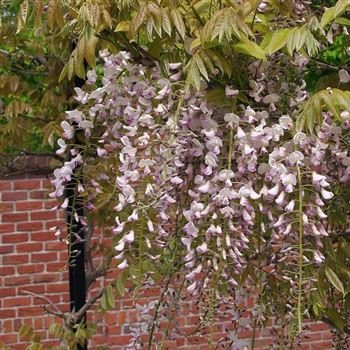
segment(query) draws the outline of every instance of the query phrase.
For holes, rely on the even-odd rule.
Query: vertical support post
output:
[[[84,237],[84,227],[80,222],[76,222],[74,218],[71,222],[72,214],[74,217],[74,210],[79,216],[83,215],[83,207],[77,200],[73,209],[72,206],[74,205],[73,201],[75,184],[79,179],[74,178],[67,184],[66,191],[66,195],[69,201],[67,212],[67,223],[73,222],[72,226],[70,230],[72,234],[71,238],[72,246],[72,250],[73,250],[78,252],[71,255],[69,261],[69,280],[70,302],[70,311],[78,311],[86,303],[86,287],[85,264],[85,256],[84,241],[80,242],[78,235],[83,241]],[[84,346],[78,345],[78,350],[87,350],[87,344],[82,345]],[[87,320],[85,316],[83,320]]]
[[[66,217],[68,228],[71,222],[73,226],[69,228],[72,234],[70,238],[72,245],[72,250],[76,251],[77,253],[71,255],[69,259],[69,280],[70,302],[70,310],[76,312],[82,308],[86,301],[86,285],[85,262],[85,253],[84,244],[85,228],[80,222],[76,222],[74,215],[75,211],[79,217],[84,215],[84,209],[83,204],[79,198],[74,199],[77,186],[77,182],[81,180],[76,177],[80,169],[76,169],[72,177],[71,181],[68,182],[65,189],[65,195],[68,200],[68,205]],[[81,88],[84,84],[84,80],[78,77],[74,77],[74,85]],[[77,350],[87,350],[87,342],[84,343],[86,344],[77,346]],[[79,144],[79,139],[76,135],[74,142]],[[84,323],[86,320],[86,314],[84,317]]]

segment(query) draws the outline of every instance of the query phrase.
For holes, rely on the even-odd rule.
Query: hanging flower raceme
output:
[[[334,196],[333,188],[337,183],[349,181],[350,171],[349,151],[342,142],[342,131],[326,112],[323,116],[323,123],[313,135],[296,131],[295,120],[281,104],[280,92],[287,87],[283,84],[273,87],[266,83],[269,66],[257,64],[250,67],[249,95],[255,99],[251,106],[238,105],[233,111],[230,105],[218,106],[208,102],[203,94],[186,90],[182,81],[182,64],[171,64],[170,71],[177,79],[164,77],[157,67],[149,68],[132,63],[128,54],[124,52],[114,55],[102,51],[101,57],[104,61],[103,76],[99,78],[94,71],[88,72],[88,89],[75,91],[82,108],[67,112],[67,120],[62,123],[63,138],[59,140],[59,155],[69,151],[75,156],[55,173],[53,196],[62,197],[65,183],[70,180],[76,167],[84,164],[85,181],[80,186],[91,208],[103,208],[113,220],[106,223],[111,226],[113,235],[113,251],[117,268],[135,280],[135,266],[148,266],[151,271],[138,270],[144,277],[143,284],[148,285],[152,273],[163,271],[161,265],[184,276],[184,285],[187,292],[200,298],[208,291],[215,289],[215,300],[234,295],[249,285],[252,295],[263,285],[267,292],[277,280],[292,289],[293,298],[288,304],[294,310],[300,297],[300,285],[311,290],[312,286],[301,274],[307,265],[316,268],[325,260],[322,252],[323,238],[327,236],[327,206]],[[86,139],[85,149],[67,147],[68,142],[77,131],[82,131]],[[296,84],[289,106],[300,103],[305,97],[303,91],[305,86]],[[239,92],[228,86],[225,91],[228,101],[236,99]],[[275,313],[273,302],[264,306],[266,315]],[[259,282],[253,277],[261,273],[265,274]],[[299,280],[294,277],[299,272]]]

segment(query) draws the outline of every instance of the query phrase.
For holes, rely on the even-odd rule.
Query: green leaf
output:
[[[332,7],[326,10],[323,15],[321,19],[321,27],[323,28],[329,23],[348,9],[350,8],[350,0],[339,0],[334,7]]]
[[[128,276],[124,273],[122,273],[117,279],[116,285],[116,289],[117,291],[120,296],[124,296],[125,294],[125,290],[126,276]]]
[[[62,70],[59,76],[58,81],[59,83],[64,79],[68,72],[69,63],[67,63]]]
[[[350,19],[343,17],[339,17],[335,19],[335,22],[342,25],[346,26],[350,26]]]
[[[19,338],[23,340],[28,340],[32,338],[33,332],[33,328],[31,326],[24,324],[20,327],[19,332]]]
[[[34,343],[30,345],[25,349],[28,350],[41,350],[42,348],[42,344],[38,343]]]
[[[304,45],[306,38],[307,34],[307,30],[304,26],[300,28],[294,28],[289,32],[288,36],[287,45],[287,49],[289,54],[292,55],[295,50],[298,51]]]
[[[134,16],[130,24],[130,33],[133,38],[137,32],[142,25],[144,24],[147,19],[149,15],[149,9],[148,4],[147,4],[142,5],[138,12],[136,16]]]
[[[235,51],[250,55],[251,56],[255,57],[261,60],[266,60],[266,57],[264,52],[261,47],[257,45],[257,44],[247,38],[244,38],[238,43],[233,46],[235,50]]]
[[[199,39],[198,37],[196,38],[191,42],[190,49],[189,48],[190,52],[194,52],[196,48],[200,47],[201,43],[200,37]]]
[[[320,45],[320,44],[309,30],[307,31],[306,32],[306,37],[304,41],[308,55],[311,56],[315,55],[319,51]],[[300,50],[300,49],[301,48],[297,49]]]
[[[322,112],[324,111],[332,113],[334,118],[335,118],[339,121],[341,121],[340,113],[345,110],[350,110],[350,92],[337,89],[326,89],[318,92],[309,98],[303,105],[301,109],[300,114],[297,119],[296,123],[296,127],[297,131],[302,131],[308,125],[310,126],[309,130],[311,133],[316,126],[321,124],[322,120]]]
[[[273,32],[270,32],[266,34],[260,46],[267,55],[269,55],[279,50],[286,45],[290,31],[290,29],[284,29]]]
[[[18,23],[17,26],[17,30],[16,34],[18,34],[24,27],[27,21],[28,16],[29,4],[28,0],[26,0],[21,3],[17,19]]]
[[[101,299],[101,306],[102,310],[110,310],[114,308],[115,308],[115,297],[113,287],[114,286],[110,285],[105,288],[105,289]]]
[[[327,310],[327,315],[328,317],[337,328],[342,332],[344,329],[345,323],[340,314],[336,309],[331,309]]]
[[[67,64],[67,71],[68,79],[71,80],[73,76],[74,70],[74,55],[72,55],[69,60]]]
[[[53,323],[49,328],[49,333],[55,337],[56,338],[62,338],[64,334],[64,328],[58,323]]]
[[[209,77],[204,63],[202,59],[202,58],[199,53],[198,53],[194,55],[193,58],[200,72],[204,78],[208,81],[209,81]]]
[[[82,328],[78,328],[75,334],[76,339],[77,339],[80,344],[84,343],[86,339],[86,333],[84,329]]]
[[[332,8],[327,9],[324,13],[321,19],[321,27],[323,28],[336,17],[335,7],[330,7]]]
[[[161,19],[162,27],[166,33],[170,36],[172,31],[170,19],[168,14],[167,10],[163,8],[162,10],[161,8]]]
[[[91,68],[95,68],[96,64],[95,57],[96,46],[98,42],[98,38],[91,34],[91,35],[85,43],[84,48],[84,56],[86,60]]]
[[[339,278],[333,270],[328,267],[326,267],[325,270],[325,274],[330,283],[332,284],[335,289],[336,289],[344,295],[345,294],[344,287],[342,283]]]
[[[253,36],[252,32],[248,26],[243,20],[240,15],[233,7],[229,7],[218,11],[208,20],[203,29],[201,35],[204,47],[208,47],[208,43],[212,42],[217,39],[221,42],[225,39],[226,41],[230,41],[233,35],[236,39],[241,39],[242,35],[249,36]]]
[[[223,73],[225,73],[230,77],[232,73],[232,66],[227,60],[227,59],[216,51],[208,49],[207,48],[206,52],[215,66]]]
[[[182,39],[183,40],[185,39],[186,29],[181,13],[176,9],[171,9],[170,14],[172,20],[175,27]]]
[[[215,72],[215,68],[213,64],[213,63],[207,53],[203,50],[199,52],[199,54],[201,58],[205,64],[205,66],[209,71],[210,73],[214,75],[216,71]]]
[[[117,32],[126,32],[130,30],[130,21],[122,21],[118,23],[114,31]]]
[[[187,68],[187,73],[186,86],[188,89],[191,85],[194,86],[199,92],[200,88],[200,71],[199,71],[195,56],[193,56],[189,61],[186,68]]]

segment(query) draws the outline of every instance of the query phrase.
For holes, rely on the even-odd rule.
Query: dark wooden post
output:
[[[65,191],[65,196],[69,199],[66,218],[68,228],[71,233],[72,250],[76,252],[70,256],[69,263],[69,279],[70,301],[70,310],[76,312],[82,308],[86,301],[86,285],[85,262],[85,255],[84,242],[85,228],[80,222],[76,222],[74,215],[74,211],[79,217],[84,215],[84,209],[82,201],[78,197],[74,200],[77,195],[76,191],[77,187],[77,182],[82,180],[77,178],[79,172],[79,168],[77,168],[72,176],[72,180],[67,183]],[[75,76],[74,83],[75,87],[82,87],[85,81]],[[83,345],[78,345],[78,350],[87,350],[87,342]],[[74,140],[75,144],[79,143],[79,137],[77,134]],[[84,323],[86,320],[86,314],[84,317]]]
[[[74,217],[71,219],[74,214],[74,210],[79,216],[83,215],[83,207],[79,201],[75,203],[75,207],[73,209],[74,188],[78,179],[74,178],[67,184],[66,191],[66,195],[69,200],[69,206],[67,210],[67,223],[69,228],[70,223],[73,222],[73,223],[70,229],[71,234],[72,250],[75,251],[70,257],[69,262],[69,279],[70,301],[70,310],[75,312],[81,309],[86,301],[86,287],[85,264],[85,258],[84,241],[80,241],[78,238],[84,239],[84,227],[80,222],[76,222]],[[87,344],[84,344],[84,346],[78,345],[78,350],[87,350]]]

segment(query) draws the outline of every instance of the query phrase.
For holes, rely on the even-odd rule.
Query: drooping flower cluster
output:
[[[170,64],[170,77],[164,77],[158,68],[133,64],[125,51],[115,56],[103,51],[100,56],[104,61],[104,76],[100,79],[92,70],[88,75],[89,79],[85,90],[77,89],[77,100],[83,107],[67,113],[67,120],[62,123],[65,139],[71,140],[75,132],[82,132],[87,140],[85,148],[68,145],[64,139],[59,140],[59,155],[69,151],[73,157],[55,172],[53,196],[62,197],[65,183],[74,175],[75,168],[84,166],[85,181],[77,186],[78,191],[87,195],[87,207],[98,212],[98,207],[104,206],[114,218],[113,237],[116,265],[119,270],[128,271],[130,278],[134,279],[133,266],[147,260],[154,270],[145,272],[146,279],[171,257],[176,263],[173,268],[184,276],[187,292],[200,298],[205,291],[215,289],[215,298],[227,295],[235,296],[236,291],[249,286],[254,296],[254,288],[261,282],[268,291],[271,278],[291,287],[293,298],[289,301],[292,319],[302,296],[300,288],[312,288],[312,281],[299,273],[307,266],[318,267],[324,260],[322,239],[327,236],[327,205],[333,199],[335,186],[348,183],[350,176],[350,155],[342,136],[343,131],[328,112],[323,114],[323,122],[312,135],[296,130],[293,109],[308,96],[302,82],[268,81],[269,66],[253,63],[250,67],[250,89],[247,94],[255,101],[250,105],[236,105],[238,91],[226,86],[226,104],[218,106],[206,100],[203,94],[184,89],[181,64]],[[288,101],[281,97],[286,89],[294,92]],[[251,276],[265,272],[267,276],[258,282]],[[267,309],[274,311],[274,305],[267,305]]]

